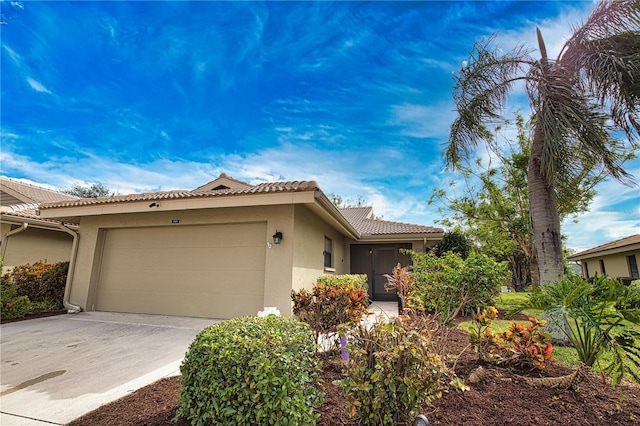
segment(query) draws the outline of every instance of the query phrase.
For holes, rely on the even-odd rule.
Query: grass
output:
[[[528,294],[523,292],[518,293],[514,292],[508,293],[501,293],[499,299],[496,304],[496,308],[503,310],[509,311],[521,305],[527,300]],[[553,355],[557,362],[563,364],[573,366],[578,366],[580,362],[575,349],[571,347],[554,346],[553,351]],[[593,368],[597,371],[600,370],[599,366],[605,366],[613,359],[610,353],[605,352],[601,354]],[[503,332],[512,321],[508,320],[497,320],[492,322],[491,329],[495,332]],[[539,310],[524,310],[522,313],[529,316],[540,318],[543,312]],[[473,326],[473,321],[467,321],[459,324],[458,327],[467,331]],[[637,374],[640,374],[640,369],[630,362],[626,364]],[[526,325],[529,321],[515,321],[516,323]],[[640,332],[640,325],[629,325],[635,328]]]

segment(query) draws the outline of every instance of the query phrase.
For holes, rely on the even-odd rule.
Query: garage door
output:
[[[158,314],[218,318],[228,318],[246,315],[254,315],[263,308],[264,295],[265,243],[266,223],[247,223],[218,225],[155,227],[112,229],[106,231],[96,297],[95,310],[121,312]]]

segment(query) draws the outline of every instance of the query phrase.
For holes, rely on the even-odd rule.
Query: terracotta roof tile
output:
[[[1,206],[0,209],[0,214],[5,217],[13,217],[20,221],[23,221],[20,219],[28,219],[32,221],[45,222],[53,224],[59,223],[57,221],[40,217],[37,213],[38,207],[38,203],[24,203],[19,205]]]
[[[315,181],[291,181],[289,182],[267,182],[252,186],[248,188],[219,190],[215,191],[198,191],[180,190],[124,195],[117,195],[106,197],[75,199],[75,200],[41,204],[39,209],[45,209],[63,207],[70,207],[143,201],[198,198],[205,198],[266,193],[291,192],[297,192],[315,190],[320,189]]]
[[[344,216],[359,233],[364,236],[376,236],[400,234],[421,234],[444,233],[442,229],[429,226],[419,225],[375,219],[372,215],[372,207],[358,207],[356,208],[345,208],[339,209]]]
[[[568,256],[568,259],[578,259],[583,257],[586,255],[594,254],[627,246],[635,244],[640,244],[640,234],[635,234],[630,236],[610,242],[588,249],[572,255]]]
[[[45,188],[25,183],[4,177],[0,177],[0,188],[6,188],[19,194],[28,199],[34,203],[44,203],[74,200],[79,198],[66,194]]]

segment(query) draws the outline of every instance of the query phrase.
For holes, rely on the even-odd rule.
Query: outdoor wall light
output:
[[[282,232],[280,232],[276,230],[275,234],[272,236],[274,244],[279,244],[282,242],[283,236]]]
[[[154,202],[150,204],[149,203],[149,208],[155,208],[153,207],[157,208],[161,206],[159,205],[161,204]]]

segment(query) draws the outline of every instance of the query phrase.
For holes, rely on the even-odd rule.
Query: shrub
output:
[[[366,292],[368,288],[367,278],[366,274],[344,274],[340,275],[327,275],[319,276],[316,280],[316,284],[320,287],[325,287],[350,290],[356,290],[360,289]]]
[[[317,339],[320,334],[336,333],[339,325],[347,323],[358,323],[366,311],[369,301],[368,297],[366,275],[339,275],[335,276],[323,276],[319,278],[311,291],[304,289],[297,292],[292,291],[291,296],[293,303],[293,313],[299,319],[309,324]]]
[[[552,358],[552,344],[547,340],[550,336],[540,329],[546,321],[530,317],[528,326],[511,322],[505,331],[498,333],[493,332],[490,327],[492,323],[497,317],[497,310],[492,305],[474,317],[474,327],[470,329],[470,343],[481,359],[501,364],[524,367],[531,367],[543,370],[550,368],[549,362]]]
[[[184,417],[194,425],[275,425],[314,425],[319,415],[314,411],[321,403],[324,395],[314,387],[321,366],[315,352],[315,346],[309,326],[294,319],[270,315],[262,318],[250,317],[229,320],[207,327],[198,334],[190,346],[181,367],[182,385],[176,418]]]
[[[33,303],[45,303],[55,308],[53,310],[63,308],[63,300],[69,262],[48,263],[42,262],[34,262],[36,263],[20,265],[13,268],[6,278],[8,286],[15,289],[17,294],[21,296],[27,296]]]
[[[611,361],[603,366],[603,371],[611,376],[613,384],[619,384],[625,375],[630,375],[640,383],[640,375],[630,368],[630,364],[640,369],[640,334],[637,327],[640,323],[640,287],[632,285],[626,286],[616,279],[605,277],[595,277],[591,282],[574,275],[570,275],[555,283],[545,285],[538,289],[534,289],[525,303],[514,310],[516,312],[527,308],[542,309],[548,311],[552,320],[557,321],[556,326],[564,333],[576,350],[579,360],[591,368],[605,351],[611,355]]]
[[[411,327],[405,327],[400,323],[378,323],[369,328],[360,325],[349,332],[347,348],[350,356],[345,368],[345,378],[334,383],[341,386],[350,408],[349,416],[358,418],[363,424],[374,425],[389,425],[408,420],[417,414],[418,409],[441,395],[443,380],[450,377],[450,372],[437,355],[430,352],[428,348],[429,342],[425,336]]]
[[[430,254],[422,255],[412,252],[412,257],[414,264],[410,267],[415,281],[407,297],[407,304],[410,308],[438,313],[446,323],[462,313],[473,314],[482,310],[495,303],[499,295],[499,288],[509,280],[509,274],[508,265],[504,262],[498,262],[485,255],[472,253],[465,260],[449,251],[440,258]]]
[[[16,296],[16,290],[13,288],[7,288],[3,280],[2,284],[0,287],[0,317],[3,319],[11,319],[24,317],[33,311],[33,307],[31,302],[27,296]]]

